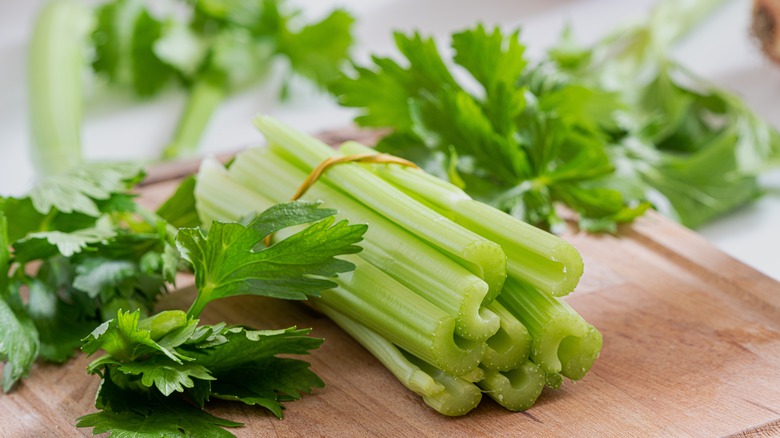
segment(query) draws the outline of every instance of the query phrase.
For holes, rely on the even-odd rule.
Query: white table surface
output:
[[[592,42],[622,20],[645,14],[653,1],[593,0],[480,0],[312,0],[290,2],[305,7],[306,16],[319,17],[335,5],[343,6],[357,16],[355,56],[362,61],[371,53],[394,55],[391,30],[420,30],[446,44],[450,33],[480,21],[488,25],[500,24],[506,28],[520,26],[530,57],[538,57],[555,42],[564,23],[570,23],[580,41]],[[780,69],[764,59],[749,36],[750,1],[733,0],[679,45],[676,55],[686,66],[709,80],[739,94],[761,115],[780,128]],[[22,2],[0,1],[0,195],[21,194],[33,183],[34,175],[28,154],[29,141],[26,95],[25,51],[35,14],[43,0],[30,0]],[[280,64],[274,69],[266,82],[231,98],[219,108],[205,134],[201,149],[206,153],[231,150],[262,141],[249,122],[255,113],[270,114],[311,133],[348,125],[355,112],[337,106],[332,98],[301,82],[296,82],[289,100],[279,103],[277,91],[285,71]],[[155,159],[170,136],[184,99],[181,92],[171,90],[153,101],[140,103],[127,96],[106,96],[93,91],[88,99],[83,137],[85,153],[90,160]],[[774,170],[761,179],[769,193],[758,201],[698,230],[705,237],[727,253],[780,281],[780,170]]]

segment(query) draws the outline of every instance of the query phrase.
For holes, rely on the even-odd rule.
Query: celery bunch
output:
[[[574,289],[584,269],[577,249],[562,239],[524,223],[507,214],[471,199],[461,189],[418,170],[390,165],[348,163],[329,168],[303,197],[339,211],[337,218],[369,225],[362,244],[364,251],[346,257],[357,269],[335,280],[338,286],[313,299],[313,305],[332,319],[380,360],[405,386],[421,396],[428,405],[445,415],[463,415],[477,406],[483,392],[511,411],[529,409],[546,386],[559,387],[564,377],[578,381],[588,372],[600,351],[602,339],[598,331],[560,298]],[[340,152],[267,116],[254,120],[269,142],[269,147],[250,149],[238,155],[228,169],[213,161],[204,162],[198,175],[195,190],[198,212],[205,226],[214,221],[236,221],[246,215],[287,200],[314,167]],[[364,146],[349,142],[340,149],[346,155],[372,151]]]

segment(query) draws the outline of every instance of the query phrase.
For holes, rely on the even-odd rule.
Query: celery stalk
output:
[[[521,411],[530,408],[535,402],[541,393],[545,385],[545,374],[539,367],[532,362],[528,361],[519,367],[508,371],[501,371],[487,370],[485,379],[479,382],[478,386],[489,396],[502,406],[512,411]]]
[[[195,153],[205,130],[212,115],[224,98],[226,93],[225,86],[207,78],[198,81],[194,84],[188,97],[184,111],[180,118],[172,142],[163,150],[163,158],[167,159],[184,157]]]
[[[490,206],[474,200],[459,188],[420,170],[391,165],[372,164],[367,167],[377,175],[397,188],[468,229],[499,244],[507,255],[507,272],[541,290],[556,296],[563,296],[574,290],[583,272],[583,263],[578,251],[570,244],[554,235],[539,229]],[[346,142],[341,147],[342,153],[346,155],[377,152],[356,142]]]
[[[493,370],[509,370],[518,367],[528,359],[531,346],[531,338],[527,329],[503,306],[496,300],[487,307],[500,317],[500,330],[486,341],[487,345],[481,361],[481,367]]]
[[[441,371],[405,352],[373,331],[320,302],[315,307],[324,313],[379,360],[404,386],[422,397],[425,403],[440,413],[449,416],[456,416],[463,415],[475,408],[481,399],[481,392],[477,386],[467,380],[449,375]]]
[[[458,375],[471,373],[477,367],[485,347],[484,342],[467,341],[455,335],[455,318],[427,301],[377,268],[356,255],[342,257],[357,265],[354,271],[340,276],[333,281],[339,286],[322,293],[319,300],[374,330],[392,342],[450,374]],[[212,160],[206,160],[201,168],[196,185],[196,198],[203,218],[234,221],[250,213],[263,210],[273,205],[272,201],[245,188],[231,179],[223,167]]]
[[[273,201],[233,181],[220,163],[212,159],[205,159],[201,164],[196,181],[195,189],[196,207],[203,228],[207,229],[212,221],[231,222],[236,221],[249,214],[262,211],[275,204]]]
[[[446,254],[485,280],[489,287],[488,303],[500,292],[506,275],[506,256],[499,245],[464,228],[428,208],[382,180],[357,164],[342,164],[328,169],[320,179],[343,191],[383,216],[401,226]],[[265,136],[271,148],[282,155],[290,158],[305,171],[309,172],[328,158],[338,155],[333,149],[316,139],[293,129],[270,117],[258,116],[253,122]]]
[[[47,2],[37,18],[30,43],[28,63],[30,115],[33,141],[32,156],[33,162],[39,175],[47,175],[61,172],[80,164],[83,159],[81,145],[81,126],[83,115],[83,73],[87,63],[85,51],[86,39],[92,25],[92,17],[88,9],[79,2],[67,0]]]
[[[530,357],[547,374],[559,373],[573,380],[581,379],[589,370],[600,352],[602,344],[602,335],[565,302],[540,291],[512,277],[508,277],[503,291],[497,300],[524,324],[533,339]]]
[[[339,286],[333,289],[322,292],[320,299],[328,305],[372,329],[391,342],[449,374],[457,376],[470,373],[477,367],[483,354],[485,344],[462,339],[455,335],[455,320],[442,310],[412,292],[374,266],[355,256],[343,256],[357,267],[353,272],[340,275],[335,281]]]
[[[449,416],[459,416],[467,413],[479,404],[482,397],[482,392],[478,386],[463,378],[456,377],[448,374],[440,370],[416,357],[406,354],[408,360],[430,375],[438,382],[443,385],[446,389],[445,393],[439,396],[430,397],[423,399],[427,404],[437,411]],[[475,371],[479,371],[478,367]]]
[[[361,245],[364,249],[359,256],[381,269],[430,302],[457,318],[456,334],[468,340],[483,341],[499,330],[499,318],[483,306],[488,292],[487,284],[464,268],[411,234],[344,194],[323,184],[315,184],[303,199],[324,200],[324,206],[335,208],[341,212],[338,216],[354,223],[365,223],[370,225]],[[255,148],[245,151],[237,156],[228,172],[234,179],[247,187],[251,187],[276,202],[283,202],[306,177],[305,173],[267,148]]]

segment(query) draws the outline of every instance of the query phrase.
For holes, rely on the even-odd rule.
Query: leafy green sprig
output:
[[[681,3],[670,0],[660,2],[643,22],[619,29],[590,47],[578,45],[567,28],[560,43],[535,65],[526,62],[518,31],[487,30],[481,25],[452,35],[453,59],[443,59],[433,39],[397,33],[394,39],[405,62],[374,56],[370,66],[355,66],[354,72],[334,82],[331,89],[342,105],[359,108],[358,125],[393,129],[378,145],[378,149],[410,159],[428,171],[459,186],[474,197],[535,225],[555,229],[561,220],[555,206],[562,205],[578,213],[580,229],[614,231],[618,223],[629,222],[651,206],[687,226],[696,227],[761,195],[757,174],[780,162],[780,135],[735,96],[692,74],[670,56],[672,45],[723,1],[709,0]]]
[[[320,21],[304,23],[298,11],[292,9],[282,0],[250,0],[224,1],[204,0],[162,3],[171,10],[186,10],[186,14],[160,13],[165,7],[152,8],[142,0],[110,0],[96,9],[96,24],[92,39],[95,50],[93,70],[116,86],[129,88],[139,97],[148,98],[158,94],[173,82],[189,89],[188,100],[171,143],[164,150],[165,157],[172,158],[193,153],[212,114],[230,92],[241,89],[263,77],[275,59],[284,59],[294,73],[320,86],[337,77],[342,63],[347,60],[352,41],[351,29],[354,18],[344,10],[336,9]],[[289,74],[281,92],[282,97],[288,93]]]

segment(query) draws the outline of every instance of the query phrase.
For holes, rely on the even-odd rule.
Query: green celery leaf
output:
[[[210,347],[227,342],[227,338],[222,334],[226,326],[226,323],[222,322],[217,324],[208,326],[201,326],[197,327],[190,337],[185,343],[195,345],[199,348],[205,348]]]
[[[135,201],[135,195],[124,193],[112,193],[108,199],[96,201],[99,211],[103,213],[129,213],[136,212],[138,207]]]
[[[117,235],[108,217],[102,217],[96,222],[94,227],[69,232],[57,231],[44,231],[31,233],[14,244],[15,256],[17,260],[24,263],[33,260],[47,258],[59,254],[68,257],[81,252],[91,244],[104,243]]]
[[[488,31],[482,24],[452,36],[454,67],[450,68],[442,59],[432,39],[396,34],[396,45],[408,62],[409,70],[385,58],[373,58],[374,68],[356,67],[356,77],[339,79],[331,88],[343,105],[358,107],[364,112],[355,121],[361,125],[391,127],[395,131],[380,142],[377,149],[412,160],[430,173],[452,181],[476,199],[488,203],[528,222],[545,227],[559,226],[562,222],[554,205],[561,202],[584,215],[582,219],[589,222],[598,217],[604,224],[601,228],[613,229],[617,219],[625,220],[644,210],[633,208],[641,203],[618,192],[599,187],[616,169],[605,149],[622,128],[620,119],[624,106],[619,95],[594,86],[578,85],[561,73],[546,74],[553,66],[528,69],[518,31],[504,33],[498,28]],[[455,82],[453,71],[459,67],[463,68],[482,88],[475,90]],[[610,195],[605,201],[591,195],[593,190]]]
[[[38,182],[29,194],[35,209],[44,214],[48,214],[53,207],[63,213],[77,212],[96,217],[100,216],[101,212],[96,201],[107,200],[115,193],[124,192],[143,176],[143,172],[139,164],[121,163],[117,164],[89,163],[68,170],[60,174],[48,176]]]
[[[4,392],[8,392],[16,381],[28,374],[32,365],[38,354],[39,348],[38,332],[32,320],[25,310],[17,290],[12,291],[8,276],[10,269],[10,261],[7,220],[5,215],[0,211],[0,358],[3,362],[2,384]]]
[[[184,179],[177,188],[174,194],[169,198],[157,209],[156,214],[176,228],[197,228],[200,224],[200,220],[195,205],[194,189],[196,181],[194,175]]]
[[[16,381],[23,377],[27,376],[39,352],[40,345],[37,330],[33,321],[26,312],[19,296],[7,292],[0,295],[0,358],[3,362],[2,384],[4,392],[8,392]]]
[[[283,418],[283,406],[280,402],[298,400],[303,393],[311,393],[313,388],[321,388],[325,386],[320,378],[310,370],[310,364],[299,360],[280,358],[271,358],[260,361],[253,362],[244,367],[235,369],[216,375],[217,380],[211,383],[211,393],[213,397],[227,400],[239,401],[245,404],[261,406],[269,410],[278,418]]]
[[[100,434],[110,432],[109,437],[116,438],[156,438],[160,437],[181,438],[207,438],[235,437],[223,428],[240,427],[242,424],[214,416],[181,400],[156,398],[147,399],[145,405],[137,406],[133,409],[118,411],[105,410],[83,416],[78,419],[76,426],[80,428],[92,428],[93,434]]]
[[[175,70],[158,57],[154,49],[155,44],[163,35],[163,24],[149,13],[142,1],[132,0],[114,0],[99,7],[97,13],[97,26],[93,34],[93,40],[96,53],[93,67],[96,72],[104,75],[113,83],[131,86],[138,96],[148,97],[157,93],[172,79]]]
[[[141,2],[132,0],[116,0],[105,3],[97,8],[95,15],[98,20],[92,37],[95,50],[95,58],[93,62],[93,69],[98,73],[106,76],[110,81],[120,83],[131,83],[131,69],[129,65],[129,54],[132,49],[132,35],[135,28],[135,22],[140,14],[143,6]]]
[[[381,58],[374,56],[373,61],[377,66],[376,71],[355,65],[356,77],[342,77],[332,82],[329,86],[329,90],[337,96],[339,102],[342,106],[361,108],[360,113],[355,120],[358,125],[370,127],[393,127],[399,130],[406,130],[411,128],[412,123],[408,105],[409,95],[415,95],[416,86],[406,70],[393,60],[388,58]]]
[[[319,208],[320,202],[302,201],[295,201],[275,205],[256,215],[249,216],[243,219],[242,223],[263,237],[293,226],[316,222],[338,213],[335,209]],[[256,245],[255,250],[262,249],[262,247]]]
[[[179,20],[168,20],[163,25],[159,38],[153,42],[152,50],[157,58],[180,72],[186,77],[191,78],[198,72],[205,60],[208,50],[207,41],[189,26]]]
[[[289,299],[304,299],[310,295],[317,296],[321,290],[334,287],[335,283],[326,279],[354,269],[354,265],[335,256],[356,253],[361,249],[354,244],[362,240],[366,225],[349,225],[344,221],[336,223],[333,216],[326,217],[301,231],[265,249],[254,250],[265,236],[254,229],[269,230],[290,222],[289,218],[280,221],[282,209],[277,209],[265,216],[261,215],[250,222],[250,226],[234,223],[212,223],[207,237],[198,229],[183,229],[179,231],[176,241],[182,256],[193,265],[198,295],[190,310],[191,315],[198,316],[209,301],[219,298],[243,294],[261,295]],[[273,225],[264,224],[264,217],[270,220]]]
[[[0,198],[0,211],[4,212],[8,220],[9,242],[13,243],[26,237],[31,233],[49,231],[58,231],[67,233],[95,227],[97,218],[81,213],[64,213],[54,210],[45,215],[37,210],[29,197],[19,198],[7,197],[9,198]],[[109,207],[109,204],[102,204],[103,201],[98,201],[98,208],[104,212],[103,207]],[[113,195],[110,199],[114,199]]]
[[[226,28],[214,37],[210,47],[210,55],[202,76],[209,76],[203,80],[209,80],[224,88],[236,88],[246,85],[268,71],[274,51],[274,46],[268,41],[255,39],[249,30],[241,28]]]
[[[252,30],[256,30],[260,34],[267,33],[269,28],[273,31],[277,30],[279,25],[278,21],[282,19],[277,7],[275,0],[199,0],[195,4],[196,12],[203,15],[227,24]]]
[[[163,395],[167,396],[174,392],[184,392],[184,388],[193,388],[195,384],[193,379],[210,380],[215,380],[209,373],[209,370],[202,366],[194,363],[180,363],[174,362],[165,357],[159,356],[155,356],[148,359],[141,361],[123,363],[117,368],[120,372],[132,375],[140,375],[142,384],[147,387],[155,386]]]
[[[90,355],[102,349],[108,353],[117,360],[124,361],[132,361],[145,356],[152,355],[159,351],[174,362],[181,363],[184,357],[174,349],[164,347],[153,340],[151,329],[139,328],[139,310],[131,313],[119,311],[114,319],[105,322],[99,326],[86,338],[82,350]]]
[[[76,267],[76,275],[74,279],[73,287],[82,291],[91,297],[95,298],[112,290],[124,283],[131,283],[138,275],[137,267],[132,261],[126,260],[114,260],[101,257],[90,257]]]
[[[505,36],[497,26],[489,35],[481,23],[474,28],[454,34],[452,38],[452,46],[455,51],[454,62],[466,68],[469,72],[484,88],[487,95],[496,98],[502,87],[508,85],[514,88],[518,80],[525,71],[526,63],[524,56],[525,47],[519,43],[519,30],[506,35]]]
[[[755,176],[741,174],[738,169],[736,153],[734,147],[738,143],[736,129],[728,129],[712,139],[698,152],[687,157],[665,155],[663,161],[653,169],[644,170],[643,177],[648,184],[666,197],[674,209],[670,214],[686,226],[696,227],[759,196],[761,192]]]
[[[309,24],[297,31],[288,31],[283,34],[279,43],[278,51],[287,57],[294,71],[310,79],[317,84],[324,87],[339,75],[341,66],[348,58],[352,40],[351,30],[355,20],[349,13],[343,10],[335,10],[320,22]]]
[[[323,387],[324,383],[309,368],[309,364],[300,360],[274,357],[279,354],[306,354],[323,343],[321,339],[308,337],[309,330],[298,330],[294,328],[282,330],[251,331],[238,328],[228,328],[223,333],[228,342],[209,348],[202,348],[190,353],[196,363],[209,369],[216,380],[211,382],[211,389],[213,396],[229,400],[238,400],[247,404],[263,406],[272,411],[277,417],[282,418],[282,402],[299,399],[302,393],[310,393],[313,388]]]
[[[40,340],[40,357],[47,360],[61,363],[72,357],[82,344],[81,339],[88,335],[96,324],[92,308],[82,306],[77,302],[66,301],[60,295],[60,288],[64,287],[52,272],[51,264],[47,260],[40,269],[37,278],[32,279],[28,282],[29,294],[27,310],[38,331]]]

